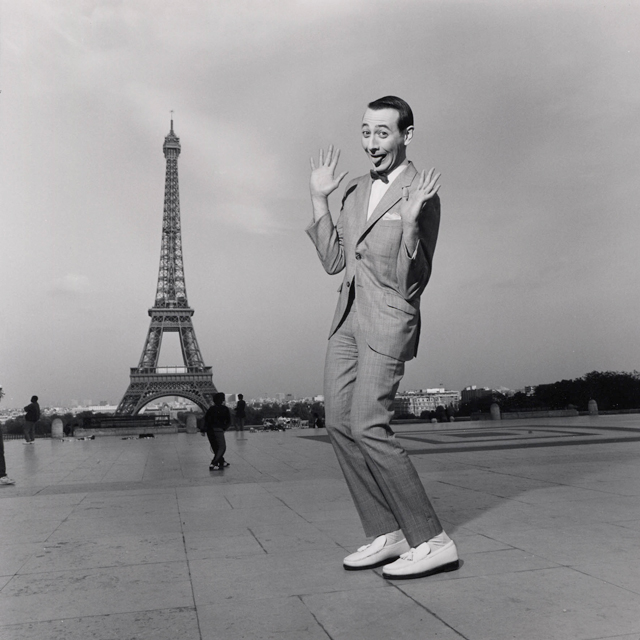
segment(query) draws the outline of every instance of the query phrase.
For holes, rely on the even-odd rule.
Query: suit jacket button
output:
[[[351,287],[350,286],[350,282],[347,282],[346,285],[347,288]]]
[[[356,253],[355,255],[355,259],[358,260],[360,260],[362,257],[360,253]]]

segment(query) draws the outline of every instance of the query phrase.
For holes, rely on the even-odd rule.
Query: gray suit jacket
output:
[[[402,241],[402,222],[399,216],[399,208],[404,186],[410,191],[416,188],[418,181],[416,168],[410,162],[405,171],[393,182],[367,221],[367,213],[371,184],[370,175],[351,180],[346,189],[339,218],[335,226],[329,213],[306,229],[328,274],[334,274],[345,269],[345,276],[339,290],[340,295],[329,337],[335,333],[345,316],[351,286],[356,286],[355,302],[358,319],[368,345],[375,351],[403,361],[413,358],[417,352],[420,324],[420,297],[430,278],[440,219],[440,204],[438,195],[426,202],[419,218],[420,229],[418,250],[414,256],[410,256]]]

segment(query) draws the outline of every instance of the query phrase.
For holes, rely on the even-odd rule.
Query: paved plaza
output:
[[[18,484],[0,487],[0,640],[387,640],[391,639],[442,640],[640,640],[640,415],[470,423],[397,425],[397,435],[409,452],[448,532],[458,544],[462,565],[458,571],[416,580],[392,583],[381,578],[381,570],[344,572],[341,559],[366,541],[331,448],[321,430],[227,434],[229,468],[210,472],[208,442],[199,435],[176,434],[141,440],[104,437],[89,441],[38,440],[33,447],[16,440],[5,442],[8,471]]]

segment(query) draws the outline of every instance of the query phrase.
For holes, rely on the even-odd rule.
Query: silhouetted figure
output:
[[[203,433],[208,437],[214,456],[210,464],[209,468],[213,470],[220,470],[230,465],[224,459],[224,454],[226,450],[226,442],[224,432],[229,428],[231,421],[231,415],[229,409],[224,405],[225,399],[224,393],[216,393],[213,398],[214,404],[206,411],[204,418],[204,426]]]
[[[0,485],[11,485],[15,484],[15,481],[7,476],[6,471],[6,466],[4,454],[4,450],[3,437],[0,429]]]
[[[244,431],[245,420],[246,414],[246,403],[243,398],[243,394],[238,394],[238,401],[236,405],[235,412],[235,425],[237,431]]]
[[[30,404],[24,407],[25,413],[26,411],[25,418],[24,430],[25,444],[33,444],[35,439],[35,426],[41,415],[40,408],[38,402],[38,396],[32,396]]]

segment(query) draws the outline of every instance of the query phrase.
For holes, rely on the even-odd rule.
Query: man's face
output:
[[[389,108],[378,110],[367,109],[363,117],[361,132],[362,145],[377,172],[387,174],[405,161],[406,157],[406,146],[411,140],[413,133],[413,126],[401,132],[398,127],[399,112],[394,109]]]

